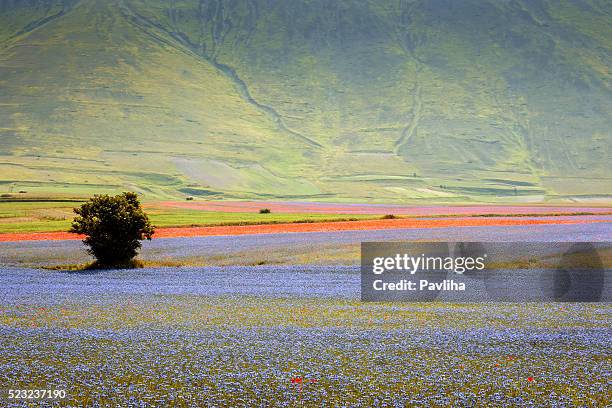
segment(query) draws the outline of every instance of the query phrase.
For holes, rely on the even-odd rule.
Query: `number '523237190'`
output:
[[[8,389],[8,399],[62,399],[66,397],[66,390],[36,389]]]

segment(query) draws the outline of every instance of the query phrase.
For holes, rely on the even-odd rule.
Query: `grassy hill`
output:
[[[612,5],[604,0],[520,1],[466,0],[391,1],[309,0],[276,1],[114,0],[28,1],[0,0],[0,192],[83,194],[133,189],[153,199],[182,196],[335,200],[516,201],[573,198],[609,198],[612,193],[611,137],[612,121]]]

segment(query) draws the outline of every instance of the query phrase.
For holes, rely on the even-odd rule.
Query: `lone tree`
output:
[[[125,192],[117,196],[97,195],[73,211],[78,215],[74,218],[70,232],[87,235],[83,243],[89,247],[88,252],[97,259],[96,266],[102,267],[121,266],[129,266],[131,262],[141,247],[140,241],[146,239],[150,240],[155,231],[147,216],[142,209],[136,193],[131,192]]]

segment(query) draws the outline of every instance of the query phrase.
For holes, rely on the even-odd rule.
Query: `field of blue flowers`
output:
[[[50,404],[78,406],[284,406],[508,406],[609,406],[612,380],[612,306],[608,304],[527,304],[493,303],[471,304],[428,303],[388,304],[359,302],[359,268],[336,266],[287,266],[283,267],[174,268],[77,273],[6,267],[0,271],[0,390],[28,388],[65,389],[68,396],[62,401],[45,401]],[[3,401],[1,405],[20,406],[24,401]]]

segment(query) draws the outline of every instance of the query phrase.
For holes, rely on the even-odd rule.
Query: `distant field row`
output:
[[[144,205],[155,227],[227,226],[291,223],[302,223],[371,220],[380,219],[391,215],[395,218],[432,218],[457,216],[464,217],[483,217],[512,216],[516,217],[570,215],[611,214],[610,208],[553,207],[547,206],[522,207],[496,206],[418,207],[407,207],[386,205],[305,203],[255,202],[173,202],[151,203]],[[74,216],[73,208],[80,205],[80,201],[52,201],[0,201],[0,233],[19,233],[67,231]],[[258,210],[269,207],[272,213],[260,214]]]
[[[380,218],[380,216],[364,214],[287,213],[280,213],[260,214],[259,210],[248,212],[203,211],[187,209],[172,209],[149,208],[147,211],[154,225],[160,227],[239,225],[305,222],[338,221],[361,220]],[[70,228],[71,220],[75,216],[72,209],[80,204],[76,202],[0,202],[0,233],[46,232],[65,231]]]

